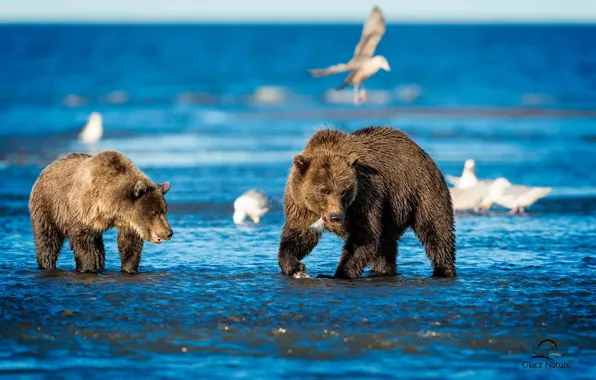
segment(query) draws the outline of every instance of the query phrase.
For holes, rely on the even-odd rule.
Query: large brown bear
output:
[[[286,222],[281,237],[278,260],[283,273],[287,275],[297,275],[305,272],[305,265],[299,261],[311,252],[318,243],[321,233],[307,228],[321,217],[326,229],[345,239],[342,254],[334,278],[358,278],[368,265],[377,274],[396,274],[397,241],[409,226],[413,229],[422,243],[431,262],[434,276],[456,277],[455,258],[454,216],[449,190],[441,173],[431,158],[403,132],[387,127],[368,127],[348,134],[335,130],[320,130],[312,137],[302,152],[295,156],[285,191],[284,208]]]
[[[139,265],[144,239],[157,244],[172,237],[173,232],[166,218],[167,206],[164,195],[170,188],[169,183],[155,184],[121,153],[114,151],[105,151],[94,156],[78,153],[71,153],[57,160],[44,169],[32,189],[29,206],[36,248],[38,266],[42,269],[55,268],[59,253],[65,239],[68,238],[75,257],[76,270],[80,272],[97,272],[105,267],[105,254],[102,233],[115,226],[118,230],[117,240],[121,261],[121,271],[128,273],[136,273]]]

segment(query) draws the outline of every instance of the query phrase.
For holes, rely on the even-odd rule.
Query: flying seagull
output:
[[[354,104],[358,105],[362,101],[366,101],[366,93],[363,82],[376,73],[379,69],[383,69],[389,73],[390,67],[384,56],[378,55],[373,57],[376,47],[380,41],[386,29],[385,21],[379,8],[375,7],[365,23],[360,40],[355,49],[353,58],[347,63],[343,63],[320,69],[311,69],[309,71],[313,77],[327,76],[343,72],[350,72],[348,76],[337,90],[341,90],[352,83],[354,90]],[[359,86],[363,87],[359,92]]]

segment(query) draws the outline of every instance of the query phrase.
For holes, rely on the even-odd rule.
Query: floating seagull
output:
[[[449,190],[451,195],[454,211],[470,211],[479,212],[483,201],[488,196],[489,186],[481,182],[480,182],[475,185],[463,189],[461,188],[450,188]]]
[[[252,101],[259,104],[277,104],[281,103],[288,98],[288,91],[284,87],[276,86],[259,86],[255,91],[252,97]]]
[[[85,144],[93,145],[97,143],[101,138],[103,134],[102,118],[101,114],[97,112],[94,112],[90,114],[87,124],[79,134],[79,141]]]
[[[270,202],[265,193],[259,190],[249,190],[235,200],[234,205],[235,213],[234,211],[233,219],[235,224],[244,224],[245,217],[249,217],[254,223],[259,223],[262,216],[269,211],[270,206]]]
[[[506,179],[501,177],[496,179],[489,188],[488,194],[482,202],[485,209],[489,209],[493,202],[510,210],[509,215],[513,215],[518,212],[522,214],[525,212],[524,208],[530,206],[540,199],[544,197],[550,193],[552,189],[549,187],[529,187],[521,185],[513,185]]]
[[[481,183],[489,187],[493,182],[492,180],[478,180],[475,173],[475,161],[471,159],[467,159],[464,164],[464,168],[461,177],[458,177],[450,175],[446,175],[446,180],[456,188],[463,189],[471,187]]]
[[[462,189],[474,186],[479,182],[475,174],[475,161],[471,159],[467,159],[464,164],[464,168],[461,177],[457,177],[449,175],[447,175],[447,180],[457,188]]]
[[[358,105],[361,101],[366,101],[366,93],[363,82],[376,73],[379,69],[383,69],[389,73],[390,67],[385,57],[380,55],[372,57],[378,44],[386,30],[385,21],[379,8],[375,7],[365,23],[363,29],[360,41],[355,49],[353,58],[349,62],[335,65],[322,69],[311,69],[309,71],[313,77],[326,76],[349,71],[350,73],[338,89],[341,90],[351,84],[354,86],[354,104]],[[363,87],[359,93],[359,86]]]
[[[398,87],[395,92],[399,100],[404,103],[411,103],[417,99],[421,95],[422,91],[422,87],[416,84],[409,85],[403,85]]]

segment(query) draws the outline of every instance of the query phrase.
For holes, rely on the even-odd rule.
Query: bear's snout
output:
[[[164,240],[171,240],[173,235],[173,231],[167,220],[163,214],[156,220],[154,220],[150,229],[151,239],[152,243],[160,244]]]
[[[343,223],[344,219],[344,209],[341,200],[340,196],[329,196],[327,199],[327,206],[322,218],[323,218],[324,222],[328,224],[339,224]]]
[[[154,243],[159,244],[164,240],[171,240],[171,239],[173,235],[173,231],[172,229],[168,227],[168,228],[165,232],[159,231],[161,232],[156,232],[152,230],[150,231],[151,235],[151,241]]]
[[[328,219],[330,223],[339,223],[343,222],[343,213],[339,212],[331,212],[333,213],[329,213],[327,219]]]
[[[171,239],[173,235],[173,231],[170,226],[166,226],[166,227],[161,229],[161,231],[158,231],[157,236],[162,240],[171,240]]]

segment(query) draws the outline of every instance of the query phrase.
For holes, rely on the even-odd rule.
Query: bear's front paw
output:
[[[294,275],[298,273],[306,273],[306,266],[298,260],[294,259],[293,261],[280,261],[280,266],[284,275]]]
[[[79,273],[87,274],[92,273],[92,274],[97,273],[101,270],[98,267],[94,266],[77,266],[75,270]]]

